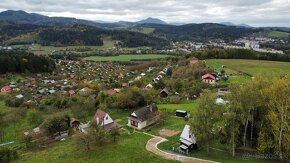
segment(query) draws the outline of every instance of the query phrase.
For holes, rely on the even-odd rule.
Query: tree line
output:
[[[290,98],[290,79],[288,75],[280,78],[262,78],[260,77],[249,82],[244,85],[234,84],[230,86],[231,93],[225,98],[228,100],[228,104],[224,105],[217,105],[215,102],[216,96],[208,90],[204,91],[198,102],[198,109],[191,122],[192,130],[196,137],[198,145],[202,148],[206,148],[208,152],[211,145],[217,140],[222,144],[227,144],[231,147],[232,155],[235,156],[237,148],[245,150],[249,147],[255,149],[260,153],[273,155],[282,160],[287,160],[290,155],[289,151],[290,147],[290,130],[289,126],[290,120],[289,114]]]
[[[210,49],[210,50],[198,52],[194,52],[192,55],[197,58],[200,59],[244,59],[250,59],[263,60],[280,61],[289,62],[290,60],[290,54],[286,53],[287,54],[279,54],[267,53],[257,52],[252,50],[246,49]]]
[[[31,53],[20,51],[0,51],[0,73],[3,74],[11,72],[14,73],[23,73],[28,72],[32,73],[47,72],[52,72],[55,68],[55,64],[53,60],[45,56],[37,56]]]

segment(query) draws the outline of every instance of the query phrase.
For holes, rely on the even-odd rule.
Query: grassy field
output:
[[[276,38],[287,38],[289,35],[290,34],[286,32],[276,31],[271,31],[268,35],[269,37]]]
[[[216,72],[220,72],[222,69],[222,65],[223,65],[227,66],[224,68],[226,74],[236,74],[240,73],[238,71],[233,69],[229,67],[224,63],[220,63],[219,60],[215,59],[209,59],[211,60],[206,60],[206,62],[208,66],[213,68],[215,71]],[[250,77],[246,75],[242,75],[238,76],[230,76],[229,80],[225,81],[223,81],[223,80],[219,82],[219,84],[223,84],[238,83],[244,83],[250,79]]]
[[[226,69],[230,69],[238,71],[249,74],[253,76],[265,75],[278,76],[285,74],[289,74],[290,72],[290,62],[282,62],[272,61],[252,60],[232,59],[214,59],[213,61],[219,64],[224,65],[228,68]]]
[[[126,134],[120,137],[116,143],[110,143],[91,151],[84,151],[76,148],[70,138],[62,142],[58,142],[50,145],[46,149],[39,151],[34,151],[26,153],[20,157],[21,158],[15,162],[28,162],[26,163],[35,162],[39,162],[46,163],[53,162],[72,163],[100,162],[104,163],[111,162],[117,163],[141,162],[172,162],[163,159],[145,150],[145,145],[150,138],[151,137],[141,133],[135,133],[130,135]]]
[[[159,59],[169,57],[169,55],[165,55],[151,54],[145,54],[143,55],[127,55],[111,56],[107,57],[97,56],[93,56],[85,58],[85,60],[94,61],[125,61],[138,60],[155,59]]]
[[[149,34],[153,32],[154,32],[155,28],[147,27],[141,27],[143,28],[140,27],[138,28],[132,28],[131,31],[136,32],[144,33],[145,34]]]

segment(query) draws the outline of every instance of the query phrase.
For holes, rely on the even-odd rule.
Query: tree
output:
[[[58,133],[60,135],[61,131],[64,131],[69,129],[70,125],[70,119],[68,115],[66,114],[61,113],[57,113],[47,118],[44,122],[42,126],[43,126],[47,134],[52,135],[56,133]]]
[[[118,94],[117,94],[116,98],[117,98],[115,103],[114,104],[117,108],[124,109],[129,109],[136,108],[142,106],[144,106],[146,103],[145,98],[140,89],[136,88],[132,87],[134,88],[130,88],[123,91]]]
[[[266,141],[261,138],[259,140],[260,150],[262,145],[266,146],[264,149],[273,148],[275,152],[280,158],[282,160],[289,157],[290,141],[290,127],[289,129],[290,123],[289,111],[290,101],[290,80],[288,75],[284,77],[276,80],[269,86],[264,90],[264,94],[267,98],[266,100],[267,102],[268,112],[266,116],[268,125],[266,126],[271,127],[266,130],[261,130],[260,136],[265,136],[266,138],[267,134],[263,132],[270,132],[273,138],[274,139],[266,140],[274,142],[266,144],[261,142],[260,141]],[[267,145],[272,145],[268,147]]]
[[[79,132],[73,136],[73,141],[75,145],[81,148],[86,147],[84,148],[88,151],[92,149],[92,147],[94,140],[91,135],[83,133],[84,132]]]
[[[206,146],[207,152],[208,154],[209,152],[209,145],[213,143],[214,139],[222,126],[219,125],[222,110],[219,106],[215,104],[215,95],[210,92],[209,90],[205,90],[202,95],[198,101],[198,107],[196,112],[193,116],[192,120],[190,123],[192,132],[195,134],[197,143],[201,146]]]
[[[115,142],[117,137],[121,135],[120,133],[120,129],[119,128],[115,126],[115,127],[112,128],[109,133],[110,133],[111,137],[112,137],[114,142]]]
[[[107,134],[104,129],[102,125],[101,127],[101,125],[94,122],[92,124],[91,122],[89,129],[88,134],[91,135],[97,145],[101,146],[102,145],[106,142],[107,138]]]
[[[41,112],[35,109],[30,109],[29,111],[28,109],[27,116],[28,122],[32,125],[36,126],[42,123],[43,121],[43,116]]]
[[[239,128],[241,124],[241,120],[243,115],[242,106],[240,99],[241,95],[240,94],[240,85],[236,84],[232,85],[230,87],[231,94],[228,97],[230,102],[226,109],[227,109],[225,113],[224,114],[225,125],[224,127],[230,135],[231,138],[229,142],[232,144],[232,156],[235,157],[235,151],[237,142],[237,138],[239,133]]]

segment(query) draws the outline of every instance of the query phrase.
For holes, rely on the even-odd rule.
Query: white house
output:
[[[152,104],[145,107],[139,109],[133,112],[128,118],[128,126],[139,129],[142,129],[153,124],[158,121],[160,117],[158,109],[156,105],[154,104]]]
[[[184,151],[188,152],[194,149],[197,149],[196,140],[196,139],[193,133],[190,132],[190,127],[189,125],[185,125],[184,129],[183,130],[179,140],[180,140],[180,149],[184,150]]]
[[[108,131],[110,130],[114,127],[120,127],[118,126],[120,125],[113,121],[113,120],[109,115],[109,114],[99,109],[96,112],[94,117],[92,121],[93,122],[101,126],[106,130],[104,131]]]

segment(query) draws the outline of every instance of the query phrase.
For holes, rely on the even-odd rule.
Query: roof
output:
[[[106,92],[110,95],[117,93],[117,91],[113,89],[109,90]]]
[[[7,85],[8,86],[4,86],[1,90],[7,91],[11,90],[11,87]]]
[[[115,127],[119,128],[120,126],[118,123],[114,122],[107,124],[103,126],[105,131],[111,130],[114,126]]]
[[[72,95],[73,94],[75,94],[75,91],[73,90],[69,90],[68,93]]]
[[[206,74],[202,76],[202,79],[208,79],[208,78],[216,80],[214,79],[216,79],[213,75],[209,74]]]
[[[167,94],[169,94],[169,92],[167,88],[164,88],[164,89],[160,91],[160,93],[165,92]]]
[[[190,131],[190,127],[189,125],[185,125],[185,126],[180,137],[180,141],[184,142],[185,141],[189,142],[187,143],[191,143],[195,144],[196,142],[194,135],[195,134],[191,134]]]
[[[135,114],[138,120],[143,121],[147,120],[148,119],[157,115],[158,113],[158,109],[156,105],[154,104],[150,104],[152,105],[149,105],[145,107],[139,109],[133,112],[132,114]]]
[[[187,113],[187,111],[183,110],[176,110],[176,112]]]
[[[129,83],[122,83],[122,87],[128,87],[129,85]]]
[[[93,117],[93,122],[97,122],[97,117],[99,120],[98,124],[102,123],[104,119],[104,117],[105,117],[107,113],[99,109],[98,109],[95,114],[94,119]]]
[[[190,64],[194,64],[198,63],[198,60],[190,60]]]

